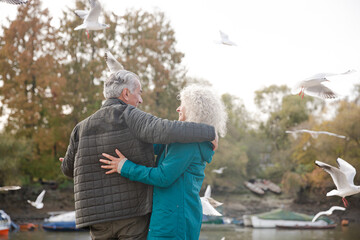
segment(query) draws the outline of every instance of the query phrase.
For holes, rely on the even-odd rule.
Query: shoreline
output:
[[[224,203],[221,210],[225,217],[241,219],[243,215],[247,215],[256,214],[269,211],[278,208],[282,208],[288,210],[315,216],[316,212],[328,210],[332,206],[343,206],[341,198],[332,198],[320,197],[318,202],[311,202],[303,204],[295,203],[293,199],[280,194],[280,195],[268,193],[264,196],[260,196],[250,193],[241,194],[227,193],[219,195],[213,194],[212,198]],[[0,192],[0,208],[6,212],[16,224],[31,223],[38,224],[43,222],[45,218],[48,218],[50,213],[62,211],[74,211],[74,197],[72,188],[58,189],[54,190],[44,188],[47,190],[44,197],[44,207],[41,209],[36,209],[27,203],[27,199],[34,201],[43,188],[32,188],[23,188],[17,191]],[[346,211],[336,211],[328,217],[338,223],[343,219],[347,219],[351,223],[360,223],[360,198],[355,196],[347,199],[350,204]]]

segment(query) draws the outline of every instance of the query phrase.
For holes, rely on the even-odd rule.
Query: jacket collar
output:
[[[102,108],[107,107],[113,105],[119,104],[124,105],[128,105],[121,100],[116,98],[109,98],[111,99],[107,99],[101,107]]]

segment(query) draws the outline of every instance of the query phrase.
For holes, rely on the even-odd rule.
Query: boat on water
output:
[[[220,216],[213,216],[203,215],[202,224],[201,229],[210,229],[223,230],[232,229],[243,225],[243,221],[235,218],[232,218]]]
[[[10,216],[6,214],[3,210],[0,210],[0,235],[8,235],[11,225],[11,220]]]
[[[280,225],[276,225],[276,228],[281,229],[291,229],[298,230],[307,229],[311,230],[318,229],[332,229],[336,227],[338,225],[334,224],[329,224],[327,225],[322,226],[306,225],[302,226],[296,225],[292,226]]]
[[[278,228],[308,229],[312,228],[313,229],[318,229],[333,228],[334,222],[329,219],[325,217],[321,217],[318,221],[312,222],[313,216],[281,209],[277,209],[272,211],[256,215],[251,215],[251,223],[254,228],[273,228],[280,227]]]
[[[243,215],[243,223],[245,227],[252,227],[251,215]]]
[[[47,219],[45,219],[42,225],[42,228],[47,231],[83,231],[88,229],[78,229],[76,228],[75,219],[75,211],[70,211],[72,212],[67,212],[59,214],[52,216]]]

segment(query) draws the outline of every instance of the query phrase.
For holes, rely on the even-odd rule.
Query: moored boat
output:
[[[11,224],[11,220],[10,216],[6,214],[3,210],[0,210],[0,235],[8,235]]]
[[[265,193],[260,187],[248,181],[246,181],[245,180],[244,185],[253,192],[257,194],[262,195]]]
[[[252,227],[251,216],[252,215],[243,215],[243,222],[245,227]]]
[[[322,226],[306,225],[298,226],[300,225],[295,225],[291,226],[287,225],[276,225],[276,228],[283,229],[307,229],[311,230],[316,229],[332,229],[336,227],[338,225],[334,224],[329,224]]]
[[[263,180],[263,184],[271,191],[275,193],[276,193],[280,194],[281,192],[281,188],[277,185],[269,180]]]
[[[312,216],[300,213],[293,212],[280,209],[277,209],[269,212],[257,215],[251,216],[251,223],[254,228],[275,228],[278,226],[285,228],[286,227],[290,228],[291,227],[305,228],[305,227],[309,228],[311,227],[315,228],[326,227],[334,223],[330,219],[323,217],[316,222],[312,222]]]
[[[82,231],[86,229],[78,229],[76,228],[75,219],[75,211],[70,211],[72,212],[68,212],[49,217],[47,220],[46,218],[44,222],[41,227],[45,230],[50,231]]]

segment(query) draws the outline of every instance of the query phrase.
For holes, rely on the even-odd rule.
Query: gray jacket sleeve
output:
[[[71,178],[73,178],[74,173],[74,165],[75,157],[78,145],[78,134],[77,136],[78,130],[78,124],[73,130],[70,137],[70,141],[68,146],[67,151],[61,166],[61,171],[62,169],[63,174]]]
[[[191,122],[174,121],[170,121],[166,119],[158,118],[150,114],[144,112],[138,109],[131,106],[128,106],[124,112],[126,121],[129,128],[136,137],[140,140],[148,143],[157,144],[167,144],[175,142],[186,143],[192,142],[196,142],[211,141],[215,139],[215,131],[214,127],[209,125]]]

